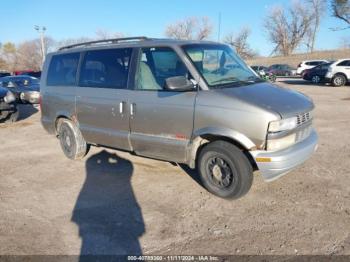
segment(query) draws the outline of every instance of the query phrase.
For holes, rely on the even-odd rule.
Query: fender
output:
[[[256,147],[255,143],[243,134],[237,131],[228,128],[216,127],[205,127],[194,131],[191,141],[188,157],[188,163],[191,168],[195,168],[195,162],[198,148],[209,141],[202,137],[205,135],[211,135],[225,137],[235,141],[241,145],[244,148],[249,151],[255,149]]]

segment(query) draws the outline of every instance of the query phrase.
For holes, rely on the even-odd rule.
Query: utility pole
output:
[[[34,29],[39,33],[41,42],[42,59],[42,66],[45,60],[46,53],[45,44],[45,35],[46,27],[44,26],[41,27],[37,25],[36,26],[35,24]]]

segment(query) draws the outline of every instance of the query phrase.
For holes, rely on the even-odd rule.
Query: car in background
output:
[[[276,74],[275,76],[272,72],[268,72],[268,68],[264,66],[251,66],[252,69],[263,79],[268,81],[275,82],[276,80]]]
[[[37,78],[29,76],[23,75],[19,76],[9,76],[1,78],[0,79],[0,86],[9,89],[15,96],[17,101],[19,102],[26,103],[37,104],[39,103],[40,93],[40,88],[39,81]]]
[[[338,87],[339,86],[343,86],[349,82],[350,80],[350,58],[346,58],[348,59],[342,59],[338,60],[329,66],[328,70],[325,77],[325,81],[330,83],[334,86]]]
[[[295,69],[290,66],[286,64],[273,64],[275,65],[271,65],[268,69],[268,72],[273,74],[277,76],[292,76],[296,75],[296,69]]]
[[[316,84],[324,81],[325,79],[325,77],[329,67],[332,63],[324,63],[309,69],[307,69],[303,71],[303,73],[302,78],[305,80],[310,81]]]
[[[265,75],[268,70],[268,68],[264,66],[260,66],[259,65],[255,66],[251,66],[252,69],[257,73],[262,76]]]
[[[4,71],[0,71],[0,78],[3,77],[7,76],[11,76],[12,75],[8,72]]]
[[[302,61],[298,66],[296,73],[298,75],[303,75],[303,73],[305,70],[313,68],[317,66],[325,63],[329,63],[329,61],[325,60],[304,60],[306,61]]]
[[[41,71],[29,71],[27,72],[22,72],[19,74],[17,75],[25,75],[34,77],[40,79],[41,77]]]
[[[0,122],[5,122],[5,123],[17,121],[19,113],[16,103],[16,99],[13,93],[7,89],[5,88],[0,87]]]

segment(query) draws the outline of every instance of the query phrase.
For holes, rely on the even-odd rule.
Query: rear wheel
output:
[[[332,80],[332,84],[337,87],[344,86],[346,84],[346,80],[345,76],[341,75],[338,75],[334,76]]]
[[[312,82],[316,84],[320,83],[320,79],[321,80],[319,76],[318,75],[314,75],[311,80]]]
[[[67,119],[61,119],[58,124],[58,135],[60,142],[61,147],[65,155],[70,159],[75,160],[82,159],[87,153],[89,149],[89,146],[84,139],[80,131],[75,124],[71,121]]]
[[[219,197],[236,199],[246,194],[249,190],[252,184],[253,178],[253,170],[249,161],[240,149],[230,143],[223,141],[216,141],[209,144],[203,148],[199,155],[197,164],[201,180],[208,191]]]

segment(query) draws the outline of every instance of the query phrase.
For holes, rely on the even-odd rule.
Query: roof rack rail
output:
[[[137,37],[132,37],[118,38],[99,40],[86,42],[75,44],[64,46],[59,48],[58,50],[60,51],[66,49],[68,49],[81,46],[85,46],[102,43],[117,43],[125,41],[131,41],[135,40],[142,41],[151,39],[144,36],[139,36]]]

